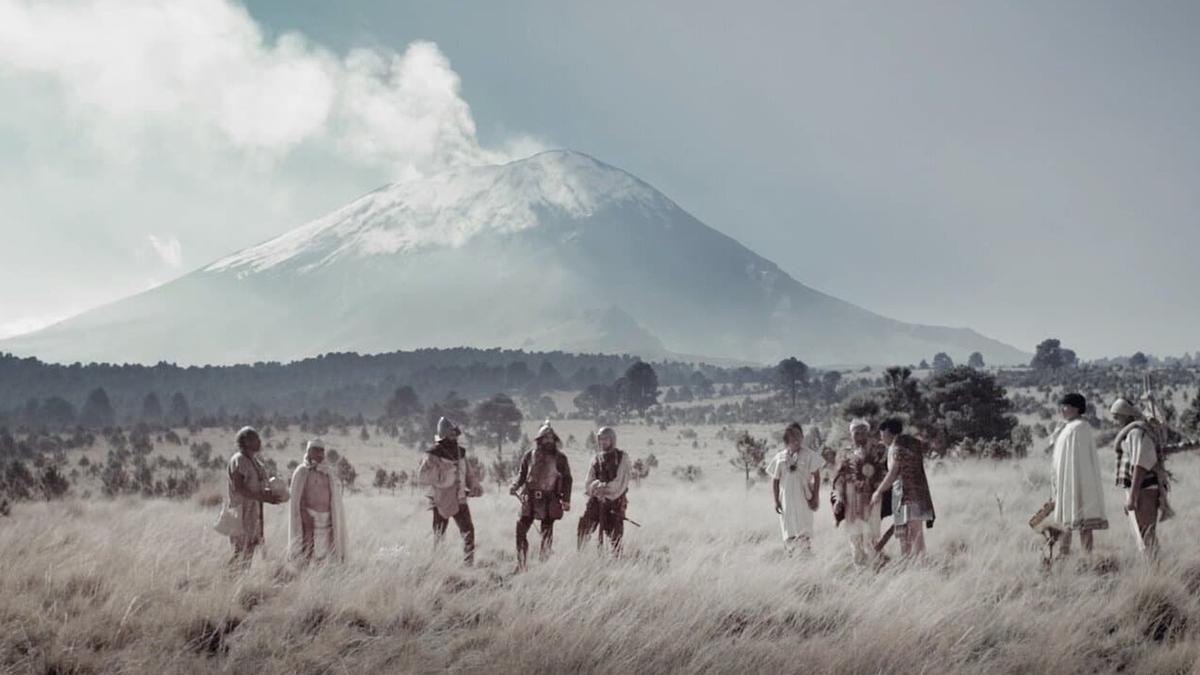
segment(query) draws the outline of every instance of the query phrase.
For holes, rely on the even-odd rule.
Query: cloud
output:
[[[183,264],[182,253],[182,245],[178,238],[172,237],[160,238],[152,234],[147,236],[155,253],[164,264],[173,270],[177,270],[181,269]]]
[[[0,0],[0,74],[46,78],[56,85],[77,120],[96,136],[97,147],[129,155],[128,143],[161,144],[163,134],[205,143],[217,143],[260,159],[272,160],[308,144],[363,166],[386,168],[396,178],[419,175],[459,165],[499,162],[512,158],[502,149],[486,149],[479,143],[469,105],[461,98],[461,81],[435,43],[415,42],[399,53],[388,49],[354,49],[341,56],[292,31],[270,40],[244,8],[227,0],[86,0],[69,4],[31,0]]]
[[[235,0],[0,0],[0,179],[0,203],[5,204],[0,267],[15,276],[41,279],[34,285],[0,284],[0,332],[21,332],[144,289],[147,257],[155,253],[171,276],[182,271],[184,247],[191,262],[212,261],[306,222],[385,182],[420,176],[457,166],[501,162],[532,154],[544,147],[537,139],[521,135],[495,139],[494,146],[482,144],[459,77],[437,45],[431,42],[368,49],[332,50],[296,32],[268,33]]]

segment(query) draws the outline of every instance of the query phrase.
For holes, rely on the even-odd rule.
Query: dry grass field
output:
[[[479,540],[478,565],[468,569],[455,560],[459,549],[453,524],[446,545],[434,550],[420,494],[404,489],[393,495],[366,488],[348,498],[352,561],[345,566],[296,572],[284,562],[285,508],[267,506],[267,552],[244,577],[227,573],[228,543],[210,529],[215,511],[195,501],[69,499],[63,502],[20,504],[0,524],[0,669],[6,672],[92,673],[593,672],[978,672],[1188,672],[1200,656],[1200,527],[1195,489],[1200,457],[1175,458],[1177,519],[1162,526],[1164,557],[1154,566],[1137,558],[1115,488],[1108,503],[1113,528],[1099,535],[1097,553],[1043,570],[1043,547],[1025,522],[1046,496],[1048,460],[1041,455],[1017,462],[947,462],[928,466],[940,519],[927,534],[930,556],[915,564],[893,563],[878,573],[853,569],[841,532],[834,529],[824,493],[812,556],[792,557],[783,551],[765,482],[747,489],[719,450],[714,428],[699,429],[698,449],[672,432],[630,426],[619,431],[635,458],[655,451],[662,465],[631,492],[630,515],[644,526],[628,529],[626,556],[619,560],[575,549],[574,528],[583,499],[561,524],[554,558],[516,576],[512,538],[517,501],[495,489],[472,504]],[[412,469],[416,452],[346,438],[345,450],[367,485],[374,465]],[[670,476],[672,465],[702,465],[705,478],[686,484]],[[581,444],[570,452],[575,472],[583,474],[586,456]],[[564,422],[562,431],[582,437],[587,425]]]

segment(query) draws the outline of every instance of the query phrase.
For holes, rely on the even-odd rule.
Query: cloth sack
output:
[[[241,536],[243,529],[242,522],[238,509],[233,507],[227,503],[221,510],[214,525],[214,530],[220,534],[231,537]]]

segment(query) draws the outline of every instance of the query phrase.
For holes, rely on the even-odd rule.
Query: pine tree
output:
[[[92,390],[88,396],[79,417],[80,424],[86,427],[95,428],[107,428],[115,425],[115,414],[106,391],[101,387]]]

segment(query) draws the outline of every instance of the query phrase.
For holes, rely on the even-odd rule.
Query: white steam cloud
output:
[[[0,0],[0,204],[6,205],[0,267],[16,277],[37,277],[40,284],[0,284],[0,337],[33,330],[71,314],[143,290],[148,254],[170,275],[185,271],[183,250],[192,262],[214,260],[299,225],[385,182],[417,177],[459,166],[502,162],[536,153],[542,144],[526,136],[498,139],[492,148],[481,143],[458,75],[432,42],[337,52],[295,32],[276,35],[264,30],[237,0]]]
[[[177,270],[181,269],[183,264],[182,251],[182,245],[178,238],[174,237],[167,237],[161,238],[151,234],[148,238],[152,247],[159,258],[167,267],[173,270]]]
[[[82,123],[123,135],[111,148],[119,148],[131,137],[158,131],[186,134],[270,159],[308,143],[330,144],[340,157],[366,166],[386,168],[395,179],[419,175],[458,165],[507,161],[510,153],[481,147],[469,107],[460,95],[460,79],[437,46],[430,42],[414,42],[401,53],[382,49],[356,49],[340,56],[292,32],[270,41],[244,8],[226,0],[87,0],[67,4],[37,0],[0,0],[0,74],[48,76],[61,90],[69,108]],[[526,151],[536,150],[536,143],[518,142]]]

